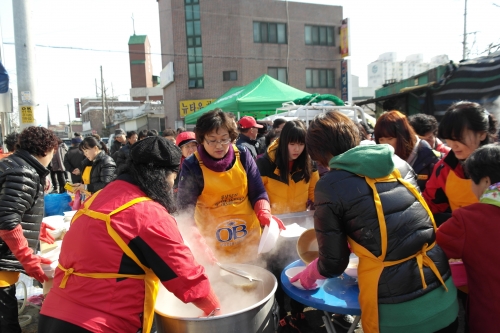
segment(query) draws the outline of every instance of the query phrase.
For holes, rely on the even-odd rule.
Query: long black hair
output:
[[[79,146],[79,148],[82,152],[85,149],[90,149],[96,147],[96,146],[106,154],[108,154],[108,150],[104,142],[100,141],[96,138],[93,136],[88,136],[83,139]]]
[[[465,101],[461,101],[454,104],[449,107],[443,117],[438,128],[438,137],[444,139],[456,140],[464,144],[463,139],[463,133],[464,129],[468,129],[476,133],[487,133],[486,138],[480,142],[480,146],[495,142],[497,133],[497,122],[495,118],[478,103]]]
[[[288,184],[289,174],[298,170],[302,170],[304,175],[305,183],[309,182],[312,171],[312,163],[307,151],[307,146],[295,161],[294,161],[292,169],[289,168],[289,154],[288,145],[291,143],[301,143],[305,144],[307,130],[303,122],[299,120],[294,120],[286,123],[281,132],[277,149],[276,148],[275,162],[280,172],[280,180]]]
[[[174,213],[177,209],[173,195],[172,186],[167,181],[167,179],[175,170],[168,169],[162,166],[158,166],[153,164],[134,164],[129,156],[128,158],[126,167],[120,170],[119,174],[127,173],[132,176],[133,180],[148,197],[157,202],[164,207],[165,207],[170,214]]]

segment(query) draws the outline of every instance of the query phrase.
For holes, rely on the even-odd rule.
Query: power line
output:
[[[186,53],[160,53],[148,52],[150,53],[142,52],[133,52],[117,50],[107,50],[88,48],[77,47],[48,45],[36,44],[37,47],[57,49],[62,49],[80,51],[104,52],[113,53],[143,54],[166,56],[182,57],[186,57],[189,55]],[[201,57],[205,58],[218,59],[233,59],[256,60],[282,61],[286,61],[286,58],[268,58],[264,57],[242,56],[209,55],[203,54]],[[342,59],[326,59],[304,58],[290,58],[290,60],[297,61],[316,61],[323,62],[342,61]],[[9,45],[16,45],[12,42],[4,42],[4,44]],[[199,55],[195,57],[200,57]]]

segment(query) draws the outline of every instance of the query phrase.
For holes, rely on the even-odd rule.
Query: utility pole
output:
[[[69,121],[69,138],[71,139],[73,135],[72,133],[71,118],[70,113],[69,104],[67,104],[68,117]]]
[[[0,110],[4,112],[0,112],[1,130],[2,140],[1,138],[3,152],[7,152],[6,146],[4,140],[5,137],[8,133],[8,128],[7,124],[9,116],[7,113],[7,110]],[[0,23],[0,62],[2,62],[3,44],[1,25]],[[10,92],[10,88],[7,92],[9,98]]]
[[[31,10],[31,0],[12,0],[15,44],[16,64],[18,95],[20,129],[22,130],[30,126],[36,126],[35,111],[37,105],[36,92],[35,64],[35,45],[31,33],[31,20],[30,16]]]
[[[101,100],[102,104],[103,120],[104,129],[106,129],[107,126],[106,121],[105,105],[104,100],[104,82],[103,77],[102,66],[100,66],[101,82]],[[102,135],[102,132],[101,133]]]
[[[99,96],[98,93],[97,79],[95,77],[95,84],[96,94],[96,98]],[[102,67],[101,68],[102,70]]]
[[[463,44],[463,60],[465,60],[467,56],[467,30],[466,26],[467,18],[467,0],[465,0],[464,17],[464,25]]]

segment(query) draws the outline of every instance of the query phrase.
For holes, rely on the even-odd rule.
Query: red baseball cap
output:
[[[179,148],[180,147],[190,142],[196,141],[195,134],[194,132],[186,131],[181,133],[176,137],[176,144]]]
[[[239,127],[243,129],[252,128],[263,128],[263,125],[257,124],[256,120],[253,117],[249,116],[244,116],[238,121]]]

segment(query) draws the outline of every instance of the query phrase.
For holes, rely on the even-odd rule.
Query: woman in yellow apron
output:
[[[306,130],[304,123],[299,120],[294,120],[285,123],[278,139],[269,145],[266,153],[256,161],[261,177],[270,200],[273,213],[278,214],[292,213],[305,211],[314,200],[314,189],[319,177],[318,171],[308,155],[305,144]],[[296,257],[295,250],[283,254],[284,250],[269,254],[267,269],[273,273],[277,279],[279,287],[276,292],[275,297],[279,305],[279,318],[281,327],[288,325],[294,327],[305,326],[304,305],[292,299],[290,300],[291,316],[287,317],[287,311],[285,307],[285,295],[281,285],[280,274],[291,259]]]
[[[314,202],[314,188],[319,178],[319,174],[315,166],[311,160],[307,152],[305,143],[306,129],[302,121],[301,120],[289,121],[283,128],[280,137],[271,144],[268,148],[266,154],[257,160],[257,165],[266,190],[270,200],[272,210],[274,214],[284,214],[305,211],[309,203]]]
[[[446,332],[457,325],[458,304],[447,259],[444,253],[435,242],[435,225],[430,212],[416,187],[415,174],[408,164],[395,155],[392,147],[384,144],[378,145],[359,146],[359,135],[357,127],[348,117],[338,112],[329,112],[314,119],[308,130],[306,141],[311,158],[324,165],[328,165],[331,170],[318,181],[315,192],[315,227],[319,248],[319,257],[291,281],[299,280],[305,288],[312,289],[317,278],[336,277],[343,273],[349,261],[349,243],[353,252],[359,256],[358,277],[360,292],[361,320],[364,332]]]
[[[261,232],[261,226],[269,225],[272,217],[268,198],[254,160],[246,149],[232,144],[237,136],[236,128],[232,119],[220,109],[216,109],[205,114],[198,119],[195,130],[196,138],[199,145],[197,151],[185,160],[182,166],[178,187],[177,199],[180,209],[194,208],[194,220],[197,227],[192,232],[196,234],[192,246],[199,244],[200,251],[211,261],[238,263],[250,262],[256,259]]]
[[[43,304],[39,324],[39,332],[63,333],[68,332],[139,332],[150,333],[154,307],[159,282],[185,303],[191,302],[207,315],[220,306],[202,266],[198,264],[183,241],[174,218],[169,213],[176,211],[171,190],[179,165],[181,154],[179,148],[165,139],[155,136],[142,140],[131,148],[128,169],[102,190],[92,195],[74,217],[70,229],[64,239],[54,279],[54,285]]]
[[[82,163],[81,171],[82,177],[82,184],[74,184],[75,188],[75,191],[78,191],[94,193],[102,189],[115,178],[115,173],[116,165],[113,159],[102,150],[101,143],[95,138],[91,136],[86,138],[80,143],[80,147],[86,158]]]
[[[438,225],[447,220],[451,215],[451,211],[478,202],[471,189],[472,184],[462,165],[465,160],[479,147],[489,143],[493,143],[497,134],[497,123],[494,117],[478,103],[462,101],[454,104],[449,107],[439,125],[438,132],[438,137],[445,140],[451,150],[435,167],[427,183],[423,196],[434,216]]]

